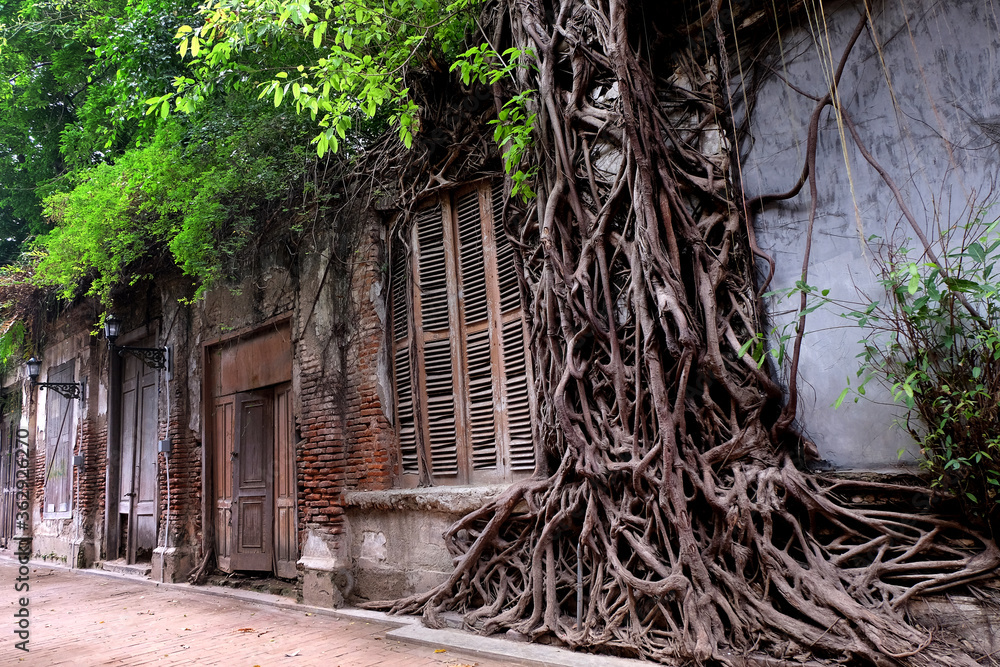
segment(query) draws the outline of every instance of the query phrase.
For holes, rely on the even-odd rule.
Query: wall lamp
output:
[[[117,351],[119,355],[130,354],[141,360],[146,366],[156,369],[166,369],[169,357],[169,348],[165,347],[149,348],[125,346],[118,346],[114,344],[120,333],[121,321],[113,314],[108,314],[105,319],[104,326],[104,332],[108,342],[109,350]]]
[[[43,389],[47,388],[56,392],[69,399],[82,399],[82,383],[75,382],[71,383],[38,382],[37,379],[40,373],[41,362],[32,356],[26,363],[28,377],[30,378],[32,386],[36,386]]]

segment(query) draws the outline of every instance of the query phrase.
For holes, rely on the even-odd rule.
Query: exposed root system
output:
[[[985,578],[1000,564],[1000,553],[992,540],[957,521],[930,515],[851,507],[840,497],[841,486],[815,478],[797,466],[794,386],[790,396],[747,354],[739,355],[742,344],[763,329],[754,268],[754,244],[733,167],[735,141],[729,112],[727,67],[736,58],[730,51],[753,13],[725,15],[721,4],[519,0],[488,11],[482,26],[496,43],[532,48],[538,71],[523,70],[520,88],[537,90],[537,197],[526,216],[511,215],[508,232],[519,245],[534,358],[538,473],[454,525],[445,536],[457,562],[451,578],[435,589],[391,604],[394,612],[421,613],[434,625],[444,610],[464,611],[467,624],[487,634],[510,630],[544,641],[653,659],[669,664],[802,664],[810,661],[882,665],[974,665],[974,659],[906,621],[906,603],[915,597]],[[792,197],[814,173],[808,165]],[[819,99],[816,115],[835,101]]]

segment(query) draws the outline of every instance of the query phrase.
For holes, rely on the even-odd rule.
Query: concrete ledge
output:
[[[441,487],[410,489],[397,489],[381,491],[356,491],[344,493],[343,504],[350,509],[389,511],[412,510],[433,511],[458,514],[464,514],[480,508],[487,502],[507,489],[507,484],[470,487]]]

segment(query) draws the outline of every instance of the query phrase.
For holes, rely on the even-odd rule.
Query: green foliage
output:
[[[5,373],[11,370],[19,364],[22,358],[19,354],[26,346],[26,336],[27,330],[23,321],[17,319],[8,322],[0,333],[0,371]]]
[[[111,159],[152,135],[156,126],[142,122],[145,99],[154,91],[166,89],[181,64],[172,39],[177,26],[193,14],[196,3],[179,0],[76,0],[56,3],[22,0],[0,3],[0,240],[0,264],[13,260],[20,251],[23,239],[48,229],[41,200],[52,192],[66,187],[64,180],[76,169],[85,169]]]
[[[298,182],[315,161],[303,149],[305,127],[294,118],[239,99],[230,106],[219,104],[207,115],[177,118],[161,125],[150,145],[127,152],[113,164],[101,164],[75,176],[73,187],[47,197],[45,213],[56,224],[53,230],[41,236],[34,246],[40,258],[34,280],[39,284],[55,286],[68,298],[82,285],[89,284],[87,293],[107,300],[114,285],[133,283],[144,276],[135,270],[141,260],[168,248],[178,266],[204,289],[223,278],[228,261],[242,250],[255,233],[258,209],[287,196],[290,182]]]
[[[967,224],[947,230],[939,241],[943,251],[940,265],[917,257],[905,248],[897,249],[884,266],[882,283],[890,297],[886,304],[875,303],[846,315],[873,331],[863,342],[860,390],[873,378],[891,389],[894,400],[908,408],[907,428],[921,448],[922,466],[932,474],[932,485],[955,496],[971,514],[990,519],[1000,514],[1000,431],[998,427],[1000,387],[1000,273],[996,264],[1000,258],[999,220],[987,223],[981,215]]]
[[[189,112],[219,88],[257,85],[260,98],[271,100],[276,108],[290,101],[298,113],[308,115],[321,129],[314,139],[319,157],[357,141],[350,133],[359,123],[375,119],[398,130],[400,139],[408,149],[420,128],[419,109],[405,80],[409,67],[415,63],[435,62],[435,53],[453,61],[452,71],[459,69],[466,86],[474,79],[491,85],[507,77],[513,81],[516,68],[532,66],[535,54],[512,48],[501,54],[485,43],[459,53],[474,25],[472,10],[479,4],[478,0],[460,0],[447,5],[435,0],[396,0],[390,3],[362,1],[340,4],[329,0],[223,0],[201,8],[202,26],[183,25],[176,31],[181,55],[190,55],[192,75],[175,79],[175,91],[148,99],[149,113],[166,117],[172,109]],[[531,144],[535,114],[529,110],[534,90],[513,95],[493,122],[495,139],[504,152],[504,165],[513,182],[513,192],[527,198],[534,196],[530,184],[538,167],[522,167]]]
[[[412,62],[423,62],[437,52],[447,59],[454,55],[473,24],[470,9],[476,0],[463,0],[447,5],[435,0],[396,0],[387,3],[362,0],[350,3],[300,0],[223,0],[201,7],[202,25],[182,25],[177,32],[181,56],[190,56],[192,75],[175,79],[176,91],[147,101],[163,116],[172,109],[189,112],[216,90],[258,86],[260,98],[270,99],[277,108],[289,99],[299,113],[308,114],[322,130],[314,139],[320,157],[330,150],[337,152],[348,138],[348,132],[359,120],[371,119],[384,110],[386,123],[397,128],[403,144],[409,147],[419,126],[418,106],[411,98],[405,75]]]
[[[489,121],[494,127],[494,139],[503,151],[504,169],[513,182],[511,194],[527,200],[535,196],[530,186],[539,169],[537,165],[528,166],[526,170],[521,169],[528,151],[533,144],[532,136],[536,115],[528,110],[533,100],[534,90],[527,90],[512,97],[503,107],[495,120]],[[451,71],[459,69],[464,84],[468,85],[474,79],[484,84],[495,84],[505,78],[514,80],[517,67],[533,67],[534,55],[530,50],[510,48],[500,55],[487,43],[466,50],[452,66]]]

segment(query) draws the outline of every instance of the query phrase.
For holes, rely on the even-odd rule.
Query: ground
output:
[[[446,649],[402,643],[385,636],[391,627],[372,622],[345,620],[310,611],[284,608],[172,586],[161,586],[125,578],[32,563],[27,594],[14,591],[19,567],[12,559],[0,558],[0,603],[6,609],[0,629],[0,665],[33,665],[51,667],[58,665],[185,665],[243,667],[278,665],[292,667],[456,667],[461,666],[498,667],[512,663],[486,660]],[[23,594],[28,596],[30,644],[28,654],[17,649],[13,615]]]

